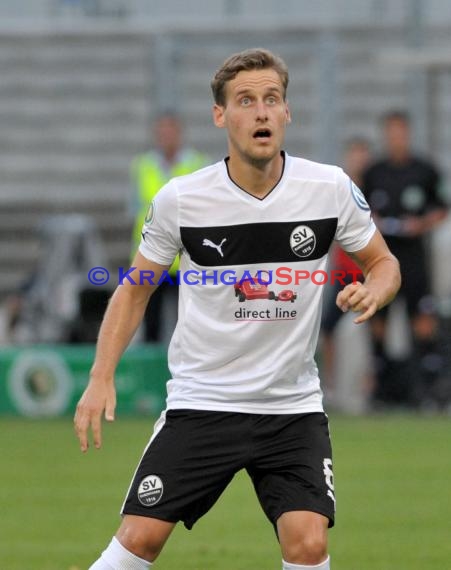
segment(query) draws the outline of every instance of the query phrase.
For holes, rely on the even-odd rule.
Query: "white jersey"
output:
[[[225,160],[189,175],[173,179],[158,194],[151,205],[139,250],[146,258],[162,265],[170,265],[177,253],[181,253],[180,273],[179,318],[169,349],[168,358],[172,378],[168,383],[167,409],[191,409],[278,414],[322,411],[322,393],[314,357],[319,331],[324,282],[331,279],[326,272],[328,251],[334,239],[347,252],[358,251],[367,245],[375,230],[368,206],[362,194],[340,168],[285,155],[284,172],[274,189],[263,199],[256,198],[236,185],[229,176]]]

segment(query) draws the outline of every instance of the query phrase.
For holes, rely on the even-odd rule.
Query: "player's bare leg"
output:
[[[293,511],[282,514],[277,522],[277,527],[284,563],[284,568],[289,569],[316,567],[322,570],[328,570],[329,566],[327,548],[327,540],[328,518],[320,514],[307,511]]]
[[[92,565],[90,570],[133,570],[147,570],[159,554],[176,524],[157,519],[131,515],[125,515],[116,535],[99,560]]]
[[[131,515],[125,515],[117,533],[116,537],[125,548],[140,557],[153,562],[161,551],[176,524],[157,519]]]

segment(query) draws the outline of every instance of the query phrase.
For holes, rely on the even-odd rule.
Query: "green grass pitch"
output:
[[[451,419],[446,417],[382,416],[351,418],[336,416],[331,418],[337,503],[337,524],[330,534],[330,551],[333,570],[430,570],[450,567],[451,553],[450,527],[451,513]],[[70,419],[46,420],[0,419],[0,570],[85,570],[109,541],[119,522],[118,511],[131,476],[152,428],[152,420],[119,417],[114,424],[105,426],[104,447],[99,451],[91,450],[86,456],[79,453]],[[179,524],[154,567],[169,570],[268,570],[281,568],[280,555],[272,528],[262,514],[246,476],[239,474],[213,510],[189,533]]]

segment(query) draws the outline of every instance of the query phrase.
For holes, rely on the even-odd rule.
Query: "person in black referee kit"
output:
[[[91,568],[95,570],[144,570],[152,566],[178,520],[190,529],[214,504],[237,471],[246,469],[265,513],[277,532],[285,570],[330,569],[327,541],[328,528],[334,525],[335,499],[331,445],[314,354],[318,337],[323,287],[300,276],[326,270],[329,249],[334,239],[362,267],[365,282],[346,285],[337,295],[337,305],[344,311],[354,311],[356,324],[363,323],[394,298],[401,282],[398,263],[375,226],[363,195],[340,168],[289,156],[282,148],[290,113],[287,101],[288,71],[284,61],[265,49],[251,49],[228,57],[212,80],[214,125],[227,133],[228,157],[190,175],[173,179],[156,194],[133,266],[139,284],[138,271],[154,271],[157,281],[179,252],[181,276],[191,271],[222,275],[225,271],[239,276],[236,285],[208,279],[194,286],[181,279],[178,322],[168,352],[170,373],[167,405],[157,423],[129,487],[121,512],[123,518],[115,537]],[[88,450],[88,431],[92,430],[95,448],[101,446],[101,416],[113,421],[115,404],[114,374],[117,363],[140,322],[154,286],[125,284],[117,288],[106,312],[100,332],[90,381],[76,409],[75,428],[82,451]],[[292,281],[257,283],[252,275],[273,275],[282,266]]]
[[[440,177],[438,170],[432,162],[413,153],[411,147],[411,132],[409,115],[403,111],[389,111],[382,119],[385,156],[373,163],[364,174],[362,188],[373,212],[378,227],[392,252],[399,261],[403,278],[399,297],[404,299],[412,333],[412,348],[410,356],[404,365],[395,362],[387,355],[386,336],[387,309],[383,309],[371,322],[373,345],[376,364],[374,399],[387,403],[399,403],[418,406],[433,393],[434,381],[440,376],[442,363],[437,344],[438,336],[438,322],[431,290],[431,272],[430,255],[426,239],[429,233],[443,221],[447,214],[447,208],[439,193]]]

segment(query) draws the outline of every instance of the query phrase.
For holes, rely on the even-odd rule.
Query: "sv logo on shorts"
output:
[[[161,499],[163,495],[163,485],[162,481],[158,476],[154,475],[147,475],[141,482],[138,488],[137,494],[139,502],[144,506],[149,507],[153,506],[158,503]]]
[[[336,501],[334,490],[333,474],[332,467],[332,460],[329,458],[325,458],[323,461],[323,468],[324,466],[323,472],[325,476],[325,481],[328,488],[327,494],[333,501],[335,507]]]

